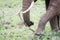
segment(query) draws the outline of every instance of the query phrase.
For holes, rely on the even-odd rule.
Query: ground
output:
[[[31,13],[30,16],[32,22],[33,20],[34,24],[34,25],[30,27],[30,28],[25,26],[23,25],[24,26],[20,25],[18,28],[18,26],[15,26],[20,23],[21,24],[23,21],[20,19],[19,18],[17,14],[17,12],[21,9],[22,5],[22,0],[0,0],[0,40],[31,40],[34,34],[30,29],[31,27],[31,29],[36,30],[38,23],[40,19],[43,15],[44,14],[46,9],[45,8],[45,4],[44,0],[39,0],[35,3],[30,12]],[[47,34],[48,36],[51,32],[50,26],[49,23],[49,21],[46,26],[46,30],[45,28],[46,33],[46,37],[47,37]],[[4,22],[9,22],[7,24],[9,25],[3,25],[7,23]],[[44,40],[46,40],[46,39],[45,37]]]

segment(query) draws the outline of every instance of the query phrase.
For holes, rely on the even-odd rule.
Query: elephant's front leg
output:
[[[52,31],[53,30],[58,30],[55,28],[59,27],[58,23],[59,25],[59,18],[57,14],[56,16],[55,16],[49,21],[51,26]],[[47,10],[50,2],[50,1],[51,0],[45,0],[46,8]]]
[[[24,12],[23,17],[24,21],[27,26],[29,26],[33,25],[33,22],[30,21],[30,11],[29,11],[25,13]],[[22,11],[24,11],[29,8],[29,7],[31,4],[32,0],[23,0],[23,7]]]
[[[59,11],[56,9],[59,9],[53,6],[49,6],[49,7],[45,14],[41,19],[39,22],[38,27],[35,33],[36,34],[40,35],[40,34],[44,33],[45,26],[47,22],[51,20],[55,15],[56,17],[56,13]],[[59,27],[55,28],[58,29],[58,28]]]

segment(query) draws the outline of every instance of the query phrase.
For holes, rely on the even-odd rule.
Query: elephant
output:
[[[59,14],[58,16],[59,12],[56,12],[59,10],[56,10],[60,7],[58,6],[59,4],[59,0],[45,0],[46,8],[46,12],[39,22],[38,27],[35,32],[35,34],[39,34],[38,35],[44,32],[45,26],[48,21],[50,21],[51,29],[55,31],[58,31],[59,29]],[[25,13],[23,15],[24,23],[27,24],[25,25],[29,27],[34,24],[31,20],[30,22],[30,17],[29,13],[30,15],[30,10]],[[36,2],[38,0],[23,0],[23,4],[22,11],[24,11],[30,7],[32,1]],[[52,9],[51,10],[51,8],[52,8]]]
[[[52,29],[53,30],[57,29],[59,26],[58,24],[59,24],[59,16],[55,16],[49,20],[50,21],[50,24]],[[23,19],[24,19],[25,24],[29,27],[34,24],[32,21],[30,21],[30,15],[29,14],[30,13],[30,10],[29,11],[23,14]],[[30,6],[30,4],[31,4],[32,0],[23,0],[23,6],[22,9],[24,12],[26,9],[28,9],[29,6]],[[50,3],[50,0],[45,0],[45,4],[46,4],[46,9],[48,9],[49,3]],[[37,0],[33,0],[35,3]],[[40,23],[39,24],[40,24]],[[40,26],[40,25],[39,26]]]
[[[59,12],[60,8],[59,10],[60,5],[60,1],[58,0],[45,0],[46,8],[46,13],[45,13],[43,17],[42,15],[42,17],[38,24],[38,27],[35,32],[35,35],[39,35],[38,36],[42,34],[44,34],[45,26],[48,21],[50,22],[51,27],[52,31],[56,31],[54,32],[59,31]],[[30,14],[29,16],[30,11],[31,10],[27,11],[27,12],[23,14],[23,17],[24,21],[29,28],[32,24],[33,26],[33,22],[31,21],[30,20]],[[21,10],[25,11],[27,8],[28,10],[28,8],[30,5],[31,4],[32,0],[27,0],[23,0],[23,8],[22,6],[23,9]],[[33,0],[34,2],[38,1],[37,0]]]
[[[54,19],[58,19],[56,16],[60,14],[59,10],[60,10],[59,6],[60,7],[60,0],[50,0],[50,2],[46,12],[39,22],[37,30],[35,32],[36,35],[39,35],[44,33],[45,26],[47,22],[50,21],[51,22],[51,26],[53,31],[58,31],[59,30],[58,21]],[[56,17],[56,18],[55,17]],[[53,20],[52,20],[53,19]],[[52,22],[51,21],[52,21]]]

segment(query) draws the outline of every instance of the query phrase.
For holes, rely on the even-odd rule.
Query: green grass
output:
[[[33,36],[33,32],[30,30],[29,29],[29,28],[25,26],[21,28],[20,27],[16,27],[16,24],[21,23],[22,23],[22,20],[19,19],[18,15],[15,14],[17,13],[20,8],[21,10],[22,4],[22,0],[0,0],[0,40],[31,40],[31,38],[29,37]],[[31,19],[35,24],[32,26],[30,27],[34,30],[36,30],[38,23],[41,17],[42,17],[45,12],[45,2],[41,0],[38,0],[32,8],[31,10],[31,14],[30,15]],[[51,30],[50,27],[49,23],[47,23],[46,27],[46,31],[45,29],[47,36],[49,34]],[[10,22],[10,24],[8,26],[4,27],[1,23],[3,22],[6,21]],[[13,26],[13,27],[12,28],[12,26]]]

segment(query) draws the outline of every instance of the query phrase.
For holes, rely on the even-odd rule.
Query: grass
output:
[[[15,14],[17,13],[20,8],[21,10],[22,4],[22,0],[17,0],[19,1],[15,0],[0,0],[0,40],[31,40],[32,37],[30,36],[33,36],[33,32],[31,30],[30,31],[28,27],[24,26],[24,28],[22,25],[22,28],[18,27],[15,26],[17,25],[15,24],[22,23],[22,20],[19,19],[18,15]],[[30,27],[34,30],[36,30],[38,23],[40,19],[43,15],[45,12],[45,2],[41,0],[38,0],[32,8],[31,11],[30,15],[31,19],[35,24],[32,26]],[[46,28],[45,30],[47,35],[51,32],[50,26],[49,23],[47,23]],[[7,26],[3,26],[2,23],[5,21],[9,22],[11,23]],[[45,40],[46,40],[46,39],[45,38]]]

